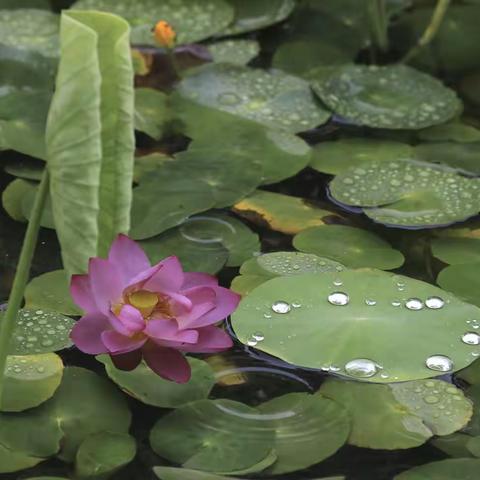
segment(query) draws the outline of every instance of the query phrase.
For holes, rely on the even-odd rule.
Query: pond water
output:
[[[204,0],[139,1],[79,0],[73,5],[80,12],[60,11],[74,2],[25,0],[23,5],[0,1],[0,96],[0,304],[5,311],[17,268],[28,219],[32,219],[48,160],[50,183],[22,310],[17,317],[5,370],[5,387],[0,407],[0,479],[210,480],[264,478],[283,480],[475,480],[480,470],[480,225],[480,118],[478,38],[479,1],[340,0]],[[117,359],[73,345],[68,336],[87,308],[73,302],[68,289],[70,274],[86,273],[89,257],[105,256],[117,233],[128,231],[153,265],[174,254],[187,272],[206,272],[241,297],[239,305],[220,327],[233,339],[233,347],[207,353],[193,347],[187,357],[192,376],[187,383],[174,383],[153,368],[145,348],[142,362],[132,370]],[[157,294],[152,306],[146,289],[122,291],[122,304],[109,303],[109,314],[118,319],[127,303],[146,325],[157,314],[181,320],[180,293]],[[190,341],[175,342],[169,337],[162,347],[181,350]],[[117,260],[133,269],[133,253]],[[129,83],[135,67],[135,91]],[[128,329],[129,340],[141,334]]]

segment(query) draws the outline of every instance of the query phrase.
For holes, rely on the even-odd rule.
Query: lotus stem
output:
[[[402,63],[407,63],[432,41],[436,35],[443,21],[449,7],[451,0],[438,0],[429,24],[418,41],[407,53],[402,60]]]
[[[388,37],[388,21],[386,11],[385,0],[369,0],[368,6],[370,21],[370,33],[372,42],[377,48],[383,52],[387,51],[389,46]]]
[[[29,277],[31,265],[37,242],[41,219],[49,189],[48,169],[45,167],[42,177],[39,188],[36,195],[30,218],[25,235],[12,287],[10,294],[6,311],[0,322],[0,405],[4,387],[4,378],[6,362],[8,354],[10,341],[15,327],[18,311],[22,303],[24,293]]]

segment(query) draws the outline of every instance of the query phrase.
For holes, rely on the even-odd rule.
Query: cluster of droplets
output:
[[[7,375],[13,377],[21,376],[23,378],[34,378],[43,377],[44,375],[48,375],[55,370],[54,365],[46,362],[45,361],[42,355],[38,356],[16,356],[12,355],[7,358],[7,362],[5,370]],[[48,368],[44,365],[49,365],[49,368]]]
[[[336,271],[340,272],[344,270],[343,266],[337,262],[319,257],[313,254],[297,252],[279,252],[260,256],[257,260],[258,264],[266,271],[280,275],[292,275],[310,273],[319,273]]]

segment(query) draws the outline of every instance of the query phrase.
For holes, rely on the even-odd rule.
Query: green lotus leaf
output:
[[[469,439],[466,445],[467,448],[470,453],[475,457],[480,457],[480,436],[476,436]]]
[[[480,436],[480,411],[478,407],[480,400],[480,384],[474,384],[467,389],[466,392],[467,397],[473,402],[474,406],[473,415],[469,424],[464,430],[464,432],[472,436]]]
[[[182,465],[187,468],[197,469],[215,473],[231,473],[246,469],[260,462],[270,454],[274,440],[274,431],[269,420],[258,421],[263,418],[259,411],[241,403],[229,400],[201,400],[186,405],[159,419],[151,431],[150,442],[155,453],[171,461]]]
[[[18,0],[1,0],[1,9],[16,9],[25,8],[46,9],[50,10],[51,6],[49,0],[22,0],[20,6]]]
[[[109,357],[104,355],[96,358],[105,365],[107,374],[122,390],[143,403],[163,408],[178,408],[190,402],[207,398],[215,382],[213,371],[207,363],[201,360],[189,357],[188,361],[192,369],[192,377],[188,383],[184,384],[179,384],[162,379],[142,362],[135,370],[129,372],[116,369]]]
[[[364,213],[376,222],[392,226],[419,228],[429,228],[459,222],[477,214],[480,209],[480,180],[466,177],[451,168],[417,161],[399,160],[387,162],[371,162],[360,169],[351,168],[338,175],[330,184],[331,195],[337,201],[348,206],[363,207]]]
[[[321,108],[314,98],[306,82],[302,79],[279,72],[270,73],[265,71],[242,66],[227,64],[214,64],[203,66],[191,71],[178,86],[178,90],[181,95],[197,103],[245,118],[261,124],[270,128],[288,131],[294,133],[312,128],[324,123],[328,120],[330,113]]]
[[[271,475],[276,475],[303,469],[320,462],[334,453],[345,443],[350,432],[350,418],[347,411],[338,404],[320,395],[313,395],[302,393],[293,393],[281,396],[262,404],[258,407],[262,414],[272,419],[275,429],[275,449],[278,459],[266,472]],[[292,450],[292,441],[295,437],[295,448]]]
[[[480,266],[480,262],[474,263],[451,265],[442,270],[437,277],[437,283],[444,289],[453,293],[460,298],[475,305],[480,306],[480,298],[479,294],[480,284],[480,280],[478,273]]]
[[[415,467],[394,477],[394,480],[476,480],[480,466],[480,460],[474,459],[463,458],[461,459],[448,459],[430,463]]]
[[[441,141],[439,142],[425,143],[417,145],[414,149],[415,157],[423,161],[435,163],[439,163],[476,175],[480,175],[480,169],[478,159],[480,155],[480,142],[460,143]]]
[[[399,251],[395,250],[385,241],[371,232],[353,227],[338,225],[323,225],[316,227],[312,227],[302,231],[294,237],[293,244],[298,250],[335,260],[351,268],[371,267],[388,270],[400,267],[404,261],[404,257]]]
[[[467,446],[468,442],[473,438],[466,434],[457,432],[447,436],[435,438],[430,443],[440,450],[446,454],[451,457],[460,458],[467,458],[472,456],[471,452],[468,450]]]
[[[4,209],[12,219],[23,222],[26,222],[27,220],[24,214],[23,203],[25,197],[32,191],[36,192],[36,184],[22,179],[15,179],[2,191],[2,204]]]
[[[161,18],[171,24],[177,34],[177,40],[179,44],[194,43],[209,37],[223,30],[233,19],[233,8],[222,0],[168,0],[160,2],[153,0],[143,0],[139,2],[128,0],[79,0],[71,7],[75,9],[96,10],[106,11],[124,17],[132,27],[132,43],[137,44],[155,44],[151,29]]]
[[[11,161],[7,160],[6,164],[4,168],[5,172],[9,174],[23,179],[36,181],[40,181],[44,167],[44,163],[27,157],[20,159],[15,159]]]
[[[476,361],[471,364],[471,365],[464,369],[459,372],[457,372],[456,377],[461,379],[467,382],[471,385],[475,385],[480,383],[480,362]],[[476,325],[476,322],[473,324]],[[479,327],[474,329],[480,328]]]
[[[45,459],[31,456],[21,453],[12,451],[1,445],[0,446],[0,473],[10,473],[19,471],[35,466]]]
[[[77,477],[81,479],[96,478],[104,478],[109,476],[128,464],[133,460],[136,454],[136,440],[128,434],[122,433],[101,432],[87,437],[81,444],[77,452],[75,459],[75,473]]]
[[[345,407],[352,417],[352,428],[348,443],[361,447],[390,450],[410,448],[421,445],[434,435],[447,435],[461,428],[467,424],[472,412],[471,402],[463,397],[462,391],[448,383],[440,380],[425,380],[386,385],[378,385],[355,382],[345,382],[331,378],[324,383],[320,390],[321,394],[334,400]]]
[[[312,83],[313,89],[323,102],[338,115],[356,124],[377,128],[400,129],[418,129],[442,123],[452,118],[461,110],[462,105],[454,91],[446,87],[437,79],[404,65],[384,66],[347,65],[332,69],[331,73]]]
[[[48,11],[41,9],[20,8],[13,10],[0,9],[0,43],[12,47],[23,50],[30,50],[38,52],[48,57],[54,57],[58,56],[59,50],[59,42],[58,38],[59,30],[59,16]]]
[[[310,166],[320,172],[337,175],[350,168],[356,167],[360,168],[372,161],[382,162],[385,161],[394,161],[400,159],[412,159],[414,150],[410,145],[403,143],[386,140],[381,140],[366,138],[346,138],[334,141],[321,142],[314,147],[312,154],[312,159]]]
[[[418,138],[421,140],[431,142],[445,142],[447,141],[463,143],[480,142],[480,130],[472,126],[456,121],[448,123],[434,126],[418,131]]]
[[[433,255],[444,262],[453,265],[480,262],[480,239],[472,238],[463,238],[441,237],[432,240],[431,247]]]
[[[67,273],[63,270],[55,270],[41,275],[32,279],[28,284],[25,290],[25,308],[31,310],[44,309],[58,312],[67,315],[81,315],[82,311],[73,301],[70,293]]]
[[[336,213],[322,209],[305,199],[261,190],[257,190],[233,206],[234,212],[260,226],[268,225],[271,229],[288,234],[295,234],[310,227],[323,225],[331,220],[333,221],[340,218]]]
[[[173,161],[171,157],[162,153],[155,152],[144,156],[140,156],[135,158],[134,170],[134,183],[140,183],[147,178],[158,169],[162,168],[163,165],[167,163]]]
[[[133,198],[131,214],[131,226],[130,235],[136,239],[143,239],[153,237],[171,228],[184,222],[190,215],[207,210],[214,206],[215,202],[211,187],[207,182],[203,172],[194,168],[191,162],[178,160],[165,163],[162,167],[154,171],[133,190]]]
[[[145,133],[158,141],[163,135],[166,123],[169,119],[170,113],[167,107],[167,94],[150,88],[137,88],[135,91],[135,129]]]
[[[350,53],[333,44],[325,43],[314,38],[307,37],[282,44],[275,52],[272,62],[273,67],[284,71],[288,73],[306,78],[315,77],[315,72],[325,66],[338,65],[345,64],[353,59]]]
[[[431,42],[416,55],[410,62],[424,70],[445,74],[448,73],[456,75],[470,71],[478,66],[478,55],[477,48],[479,39],[478,24],[480,5],[462,5],[450,6],[436,33]],[[414,8],[407,14],[401,17],[393,30],[393,35],[396,45],[407,48],[417,42],[431,20],[433,13],[433,8]]]
[[[227,266],[238,266],[260,251],[259,237],[243,223],[234,217],[220,212],[207,212],[201,215],[191,217],[187,220],[174,231],[167,232],[161,236],[142,242],[142,246],[144,247],[152,262],[156,262],[169,255],[185,252],[182,258],[190,259],[192,267],[200,266],[204,262],[209,264],[220,265],[224,258],[224,247],[228,252]],[[212,262],[206,258],[197,260],[198,255],[213,255]],[[175,239],[179,240],[178,245],[174,245]],[[203,271],[195,268],[189,269],[196,271]],[[166,243],[161,242],[163,238],[167,239]],[[170,246],[174,248],[169,251]]]
[[[61,350],[72,345],[69,335],[74,324],[74,320],[56,312],[40,309],[36,310],[22,309],[18,313],[14,331],[11,339],[9,351],[10,355],[27,355],[52,352]],[[0,319],[2,314],[0,311]]]
[[[480,345],[461,340],[472,327],[472,321],[479,317],[479,309],[432,285],[411,278],[371,269],[362,269],[279,277],[268,281],[254,289],[241,303],[232,317],[232,326],[239,340],[246,345],[255,335],[257,349],[297,366],[332,371],[342,375],[367,381],[385,383],[426,378],[448,372],[460,370],[470,364],[480,352]]]
[[[295,0],[227,0],[230,5],[234,8],[235,16],[231,25],[221,32],[224,35],[234,35],[260,29],[282,21],[291,14],[295,7]]]
[[[257,41],[241,39],[242,40],[224,40],[208,45],[208,50],[212,56],[214,62],[219,63],[231,63],[239,65],[245,65],[258,55],[260,51],[260,46]]]
[[[306,254],[298,252],[276,252],[264,254],[248,260],[241,266],[240,271],[241,275],[234,278],[232,282],[231,288],[242,295],[246,295],[259,285],[275,277],[289,275],[299,275],[307,273],[316,273],[342,271],[345,268],[340,263],[311,254]]]
[[[480,76],[478,72],[473,73],[465,76],[462,80],[459,87],[463,97],[469,102],[476,106],[480,105],[480,94],[477,87]]]
[[[38,406],[53,396],[61,382],[64,367],[61,359],[58,355],[51,353],[23,356],[8,356],[5,371],[5,391],[3,395],[0,410],[6,412],[18,412]]]

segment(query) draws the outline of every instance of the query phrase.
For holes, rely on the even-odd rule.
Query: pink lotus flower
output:
[[[75,303],[87,313],[75,324],[70,338],[81,351],[93,355],[109,353],[117,369],[132,370],[144,359],[148,366],[161,377],[181,383],[188,382],[191,373],[190,367],[182,352],[194,352],[211,353],[230,348],[233,343],[229,335],[215,325],[233,312],[237,306],[240,298],[237,294],[219,286],[215,277],[202,273],[184,273],[177,257],[169,257],[152,267],[142,249],[126,235],[119,235],[113,243],[107,259],[91,258],[89,265],[89,273],[85,275],[73,275],[71,283],[71,293]]]

